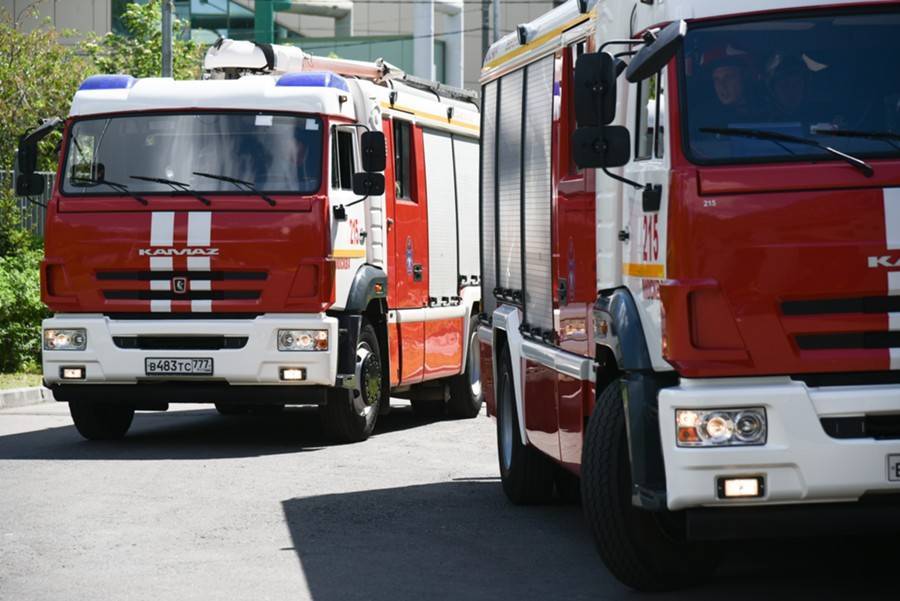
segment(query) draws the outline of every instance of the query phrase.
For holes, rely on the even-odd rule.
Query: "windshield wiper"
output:
[[[259,196],[271,206],[276,206],[276,201],[261,191],[257,189],[255,185],[251,182],[223,175],[198,172],[193,172],[193,175],[217,180],[233,184],[238,187],[256,194]]]
[[[174,190],[189,194],[197,199],[207,206],[211,206],[211,201],[191,189],[190,185],[179,181],[163,178],[131,175],[130,178],[138,180],[167,185],[171,187]]]
[[[876,132],[853,130],[847,130],[823,128],[813,128],[812,133],[818,135],[838,137],[855,138],[883,141],[896,149],[900,151],[900,145],[894,142],[900,141],[900,134],[891,132]]]
[[[861,172],[867,177],[872,177],[875,171],[869,164],[862,160],[814,140],[782,133],[756,129],[732,128],[700,128],[701,132],[761,139],[771,141],[776,143],[783,142],[793,143],[820,148],[832,155],[843,160]]]
[[[69,179],[70,182],[75,183],[80,183],[88,185],[105,185],[119,192],[130,196],[145,206],[148,206],[148,201],[144,198],[134,192],[130,191],[126,185],[119,183],[106,180],[100,180],[92,178],[73,177]]]

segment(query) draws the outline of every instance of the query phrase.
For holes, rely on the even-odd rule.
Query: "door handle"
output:
[[[414,281],[418,282],[423,280],[423,268],[422,264],[415,264],[413,267],[413,271]]]

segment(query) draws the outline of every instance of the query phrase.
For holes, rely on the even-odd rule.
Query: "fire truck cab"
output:
[[[473,418],[481,406],[477,348],[470,352],[474,315],[480,311],[478,243],[468,232],[477,231],[478,110],[472,93],[416,79],[382,61],[367,63],[309,56],[298,48],[221,40],[206,56],[202,81],[108,75],[89,77],[78,90],[65,126],[58,173],[48,211],[41,293],[54,315],[43,323],[43,376],[58,401],[68,402],[78,430],[89,439],[122,437],[137,410],[165,410],[170,402],[211,402],[225,415],[297,404],[320,404],[324,427],[339,441],[365,440],[389,405],[389,394],[407,395],[417,409]],[[37,140],[56,124],[52,122],[23,138],[20,151],[19,193],[32,194],[39,185],[32,176]]]
[[[900,74],[884,67],[900,29],[900,2],[835,2],[831,0],[761,0],[743,3],[706,0],[572,0],[494,43],[482,70],[481,230],[483,307],[478,330],[487,412],[497,419],[498,454],[504,491],[515,504],[547,501],[556,489],[563,497],[579,494],[600,553],[612,573],[630,587],[650,591],[684,586],[705,577],[716,560],[708,542],[765,536],[897,531],[900,502],[900,259]]]

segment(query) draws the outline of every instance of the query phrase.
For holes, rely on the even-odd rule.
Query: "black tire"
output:
[[[134,408],[111,403],[89,402],[69,402],[69,409],[76,428],[83,438],[90,440],[117,440],[123,438],[129,429],[134,417]]]
[[[425,420],[436,420],[441,418],[445,415],[446,405],[444,401],[432,399],[411,399],[411,405],[413,413],[417,418]]]
[[[216,403],[215,408],[220,415],[229,416],[246,415],[250,413],[250,407],[247,405],[224,403]]]
[[[464,372],[450,379],[450,398],[447,404],[447,413],[451,418],[464,419],[470,419],[478,416],[483,402],[483,396],[480,379],[480,347],[477,335],[477,319],[473,317],[469,321],[468,336],[468,354]]]
[[[558,497],[565,503],[570,504],[577,505],[581,503],[580,482],[579,477],[566,469],[557,465],[554,472],[554,482]]]
[[[506,495],[514,504],[521,505],[547,503],[552,499],[554,482],[554,465],[549,458],[533,447],[523,444],[519,430],[517,412],[513,387],[513,379],[508,350],[504,348],[500,355],[498,381],[497,434],[498,450],[498,458],[503,489]]]
[[[320,410],[323,426],[327,436],[336,442],[349,443],[362,441],[369,437],[375,427],[381,404],[389,401],[389,387],[388,376],[382,362],[379,342],[374,329],[371,324],[364,320],[357,345],[357,363],[358,389],[333,388],[329,390],[326,404]]]
[[[631,474],[620,379],[615,380],[603,391],[590,418],[585,436],[582,456],[581,489],[583,510],[600,555],[609,571],[623,584],[639,591],[656,592],[685,588],[710,575],[716,564],[701,545],[684,542],[682,516],[667,511],[651,512],[634,507],[631,501]]]

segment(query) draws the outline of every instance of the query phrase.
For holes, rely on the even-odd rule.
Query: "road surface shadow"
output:
[[[61,460],[199,460],[261,456],[317,450],[334,444],[323,434],[316,407],[290,407],[278,415],[221,416],[215,409],[182,410],[163,412],[138,412],[126,437],[118,441],[88,441],[83,439],[73,425],[0,436],[0,460],[25,460],[38,459]],[[425,425],[429,422],[414,416],[409,406],[398,408],[380,417],[373,436],[383,435]],[[9,413],[2,417],[14,419],[22,413]]]
[[[897,599],[894,569],[883,573],[860,561],[860,541],[822,545],[821,541],[781,542],[774,544],[735,545],[723,550],[721,566],[696,588],[663,595],[644,595],[629,591],[611,577],[599,560],[578,507],[560,504],[542,507],[516,507],[507,502],[497,481],[461,481],[284,500],[283,508],[294,545],[289,550],[296,553],[314,601],[413,601],[445,599],[536,600],[684,599],[689,601],[842,600]]]

